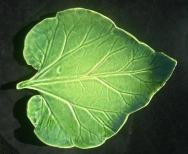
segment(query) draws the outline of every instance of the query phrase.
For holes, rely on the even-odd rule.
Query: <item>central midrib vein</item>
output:
[[[111,73],[113,72],[105,73],[98,74],[86,75],[75,76],[61,77],[54,77],[46,79],[40,79],[32,80],[32,79],[30,80],[32,84],[41,84],[45,85],[43,84],[54,83],[66,83],[77,82],[87,80],[93,80],[97,78],[107,78],[111,77],[126,76],[131,76],[135,74],[148,72],[150,70],[139,70],[137,71],[127,72]]]

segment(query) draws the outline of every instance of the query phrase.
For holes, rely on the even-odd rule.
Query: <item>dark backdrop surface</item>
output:
[[[188,154],[188,137],[187,133],[188,111],[188,35],[188,0],[114,0],[23,0],[0,0],[0,93],[0,154],[11,154],[15,153],[26,154],[116,154]],[[164,88],[162,88],[147,107],[130,116],[127,123],[118,134],[109,140],[103,145],[95,149],[83,150],[74,148],[70,149],[59,149],[46,146],[40,142],[38,140],[33,133],[33,128],[26,117],[26,106],[28,98],[34,93],[26,90],[20,91],[15,90],[15,83],[30,76],[35,73],[32,68],[28,67],[25,63],[22,56],[23,43],[25,35],[32,27],[32,26],[45,17],[54,16],[55,12],[74,7],[82,7],[95,10],[109,17],[120,27],[128,31],[134,35],[140,40],[148,44],[157,51],[162,51],[178,60],[177,67],[173,75]]]

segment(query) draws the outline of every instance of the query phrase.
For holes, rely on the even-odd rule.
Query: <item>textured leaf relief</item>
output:
[[[101,145],[109,138],[116,134],[124,124],[130,114],[142,108],[147,105],[155,93],[164,85],[171,75],[176,65],[176,61],[163,53],[157,52],[145,44],[139,41],[133,36],[127,32],[119,28],[108,18],[100,14],[90,10],[80,8],[70,9],[57,13],[56,17],[49,18],[45,19],[32,28],[30,32],[26,35],[24,50],[24,57],[28,65],[32,65],[38,71],[31,79],[21,82],[17,85],[17,89],[21,89],[26,88],[38,91],[40,95],[35,95],[28,101],[27,112],[28,117],[35,128],[34,132],[40,140],[49,145],[64,148],[74,147],[85,148],[89,148]]]

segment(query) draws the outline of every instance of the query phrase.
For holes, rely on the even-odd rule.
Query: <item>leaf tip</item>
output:
[[[177,64],[177,60],[169,56],[162,52],[159,52],[160,54],[167,58],[172,66],[172,71],[176,68]]]

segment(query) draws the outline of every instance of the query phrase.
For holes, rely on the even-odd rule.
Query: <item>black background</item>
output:
[[[116,0],[33,0],[0,0],[0,93],[0,154],[12,154],[18,152],[21,154],[188,154],[188,129],[187,125],[188,121],[188,41],[188,0],[124,0],[120,1]],[[148,44],[157,51],[162,51],[179,61],[177,67],[173,75],[164,88],[162,88],[147,107],[130,116],[127,123],[118,134],[109,140],[103,145],[95,149],[83,150],[74,148],[70,149],[59,149],[46,146],[38,141],[33,133],[33,129],[26,117],[26,105],[28,98],[34,93],[26,90],[22,91],[15,90],[15,83],[32,75],[35,73],[32,68],[26,66],[22,56],[23,43],[25,35],[32,27],[32,26],[45,17],[54,16],[55,12],[74,7],[82,7],[95,10],[109,17],[120,27],[128,31],[134,35],[140,40]],[[4,149],[5,153],[2,152]]]

